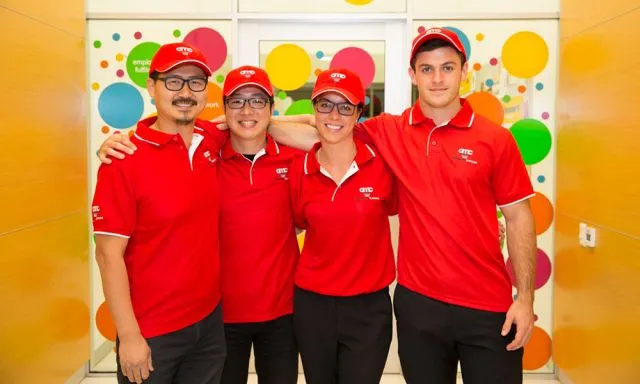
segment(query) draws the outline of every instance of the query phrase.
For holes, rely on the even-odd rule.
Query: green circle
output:
[[[153,42],[144,42],[134,47],[127,57],[127,62],[126,64],[127,72],[132,82],[141,87],[145,88],[147,79],[149,75],[149,68],[151,60],[160,47],[160,44]]]
[[[497,218],[499,219],[503,217],[503,213],[499,210],[497,210]]]
[[[502,99],[504,103],[509,103],[511,100],[511,96],[507,95],[504,95]]]
[[[102,44],[101,41],[97,40],[96,39],[93,43],[93,46],[96,48],[100,48]]]
[[[177,29],[176,28],[173,32],[173,36],[176,37],[176,38],[181,36],[181,31]]]
[[[216,77],[216,81],[219,83],[223,83],[224,79],[224,76],[223,75],[219,75]]]
[[[530,165],[535,164],[543,160],[550,152],[552,141],[551,133],[545,124],[535,119],[523,119],[513,124],[510,129],[516,141],[523,158],[526,165]]]
[[[278,92],[278,95],[277,95],[280,100],[282,100],[286,99],[287,95],[287,93],[286,92],[281,90],[281,91]]]
[[[284,115],[293,115],[310,114],[314,113],[312,101],[309,99],[302,99],[296,101],[292,103],[286,111]]]

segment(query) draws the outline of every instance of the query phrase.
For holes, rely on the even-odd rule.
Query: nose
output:
[[[338,105],[334,105],[334,106],[329,115],[330,118],[335,120],[340,118],[341,115],[339,114],[338,109]]]
[[[438,83],[442,81],[443,76],[442,72],[438,69],[437,68],[434,72],[433,79],[434,82]]]
[[[240,113],[243,114],[249,114],[253,112],[253,107],[252,109],[250,105],[248,99],[240,110]]]

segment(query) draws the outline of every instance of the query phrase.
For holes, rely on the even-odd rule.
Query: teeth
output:
[[[342,128],[342,125],[335,125],[329,124],[325,124],[326,127],[332,130],[338,130]]]
[[[248,127],[252,127],[256,125],[258,123],[255,121],[240,121],[240,124],[243,126]]]

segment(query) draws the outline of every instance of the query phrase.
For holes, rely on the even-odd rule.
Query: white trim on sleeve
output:
[[[527,196],[513,202],[507,203],[508,204],[499,205],[497,206],[501,208],[513,205],[528,199],[534,196],[535,196],[535,192],[532,194]]]
[[[99,231],[94,231],[93,234],[97,234],[102,235],[112,236],[116,237],[129,239],[131,237],[129,236],[116,233],[107,232]]]

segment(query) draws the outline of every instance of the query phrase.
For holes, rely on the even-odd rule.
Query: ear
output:
[[[461,82],[465,81],[467,78],[468,66],[469,62],[467,60],[463,66],[462,65],[461,74]]]
[[[155,93],[155,89],[156,81],[149,77],[148,79],[147,77],[147,89],[149,94],[151,98],[154,98]]]
[[[408,69],[408,73],[411,79],[412,83],[412,84],[417,86],[416,77],[415,71],[414,71],[412,67],[409,67]]]

